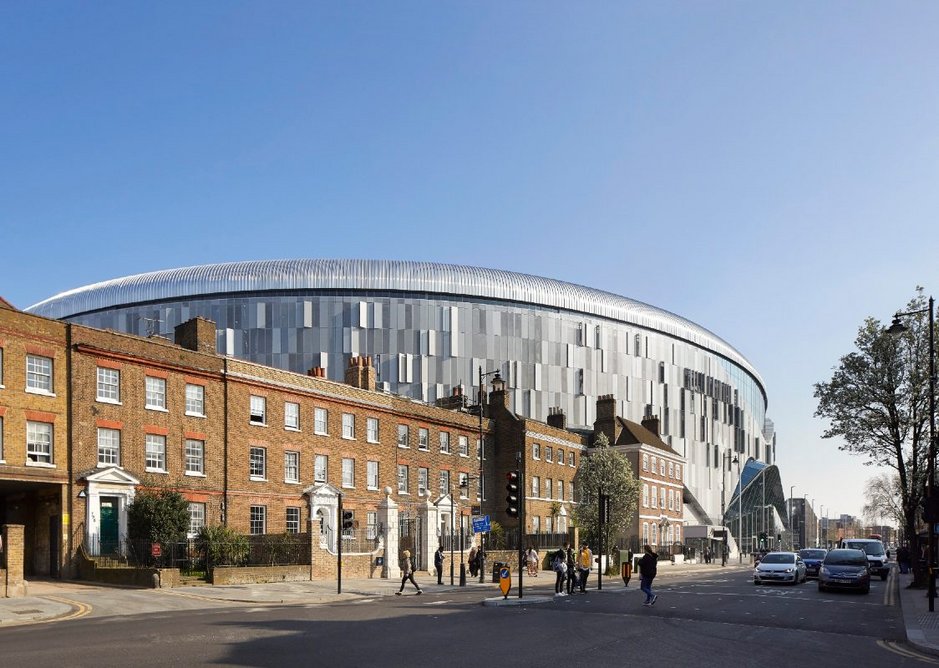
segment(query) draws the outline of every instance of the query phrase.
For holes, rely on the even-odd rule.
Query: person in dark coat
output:
[[[653,606],[657,599],[657,595],[652,591],[652,582],[656,575],[657,571],[657,561],[658,557],[657,553],[653,551],[650,545],[647,544],[643,546],[644,552],[638,563],[640,575],[640,590],[646,595],[646,599],[643,605],[648,606]]]
[[[567,543],[565,555],[567,570],[567,580],[566,589],[568,595],[572,595],[577,587],[578,572],[576,566],[576,560],[574,551],[571,545]]]
[[[443,582],[442,578],[443,576],[443,565],[445,557],[442,545],[441,547],[440,545],[434,555],[434,564],[437,576],[437,584],[442,586]]]

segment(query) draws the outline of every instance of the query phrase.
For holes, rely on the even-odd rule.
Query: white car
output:
[[[755,586],[768,582],[776,582],[789,583],[794,585],[806,581],[806,567],[799,555],[793,552],[770,552],[764,556],[754,570],[753,575]]]

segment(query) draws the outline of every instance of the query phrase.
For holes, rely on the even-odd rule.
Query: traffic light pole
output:
[[[337,540],[337,593],[342,594],[342,530],[343,510],[342,499],[343,495],[339,492],[338,497],[338,523],[336,536]]]

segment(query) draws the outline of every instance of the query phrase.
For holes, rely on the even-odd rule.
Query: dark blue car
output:
[[[827,549],[811,548],[807,548],[799,551],[799,555],[805,563],[807,577],[818,577],[821,565],[827,554]]]

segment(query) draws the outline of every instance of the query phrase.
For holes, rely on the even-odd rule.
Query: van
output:
[[[876,574],[880,576],[882,581],[887,579],[889,572],[888,558],[883,544],[880,540],[872,539],[848,538],[841,540],[839,547],[843,549],[853,549],[862,550],[867,556],[868,564],[871,574]]]

